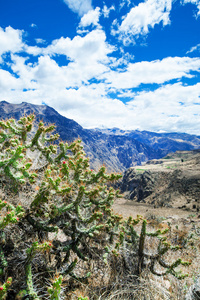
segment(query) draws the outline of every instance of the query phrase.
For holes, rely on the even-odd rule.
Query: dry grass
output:
[[[70,298],[65,299],[75,300],[79,297],[88,297],[89,300],[174,300],[183,300],[191,285],[193,285],[195,280],[200,273],[200,238],[197,226],[186,226],[187,220],[181,220],[169,223],[163,218],[158,219],[154,218],[150,218],[149,223],[149,231],[169,228],[168,239],[173,245],[178,244],[181,248],[177,251],[171,251],[165,255],[165,260],[171,263],[180,257],[185,261],[191,262],[191,265],[186,267],[180,267],[177,269],[182,269],[183,273],[188,273],[188,276],[181,280],[179,280],[170,274],[160,277],[153,275],[149,270],[147,261],[146,267],[139,278],[135,275],[136,271],[136,264],[137,258],[133,255],[135,254],[127,251],[128,250],[121,251],[119,257],[110,257],[107,265],[104,264],[99,256],[100,264],[96,265],[95,261],[91,262],[90,269],[92,275],[87,285],[80,284],[71,294]],[[156,248],[156,244],[154,238],[148,238],[146,241],[146,249],[150,252],[154,252]],[[190,220],[188,216],[188,224]]]

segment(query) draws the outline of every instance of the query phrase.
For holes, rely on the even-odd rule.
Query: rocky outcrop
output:
[[[140,167],[130,168],[126,170],[119,186],[122,192],[127,199],[152,204],[156,207],[174,207],[197,211],[197,213],[200,209],[200,155],[200,151],[192,151],[188,152],[178,152],[171,156],[171,160],[169,158],[158,160],[157,164],[154,160]]]
[[[156,176],[154,176],[151,172],[147,171],[141,174],[142,173],[137,173],[134,168],[129,168],[129,169],[125,171],[121,185],[121,192],[124,193],[128,192],[128,198],[131,200],[135,200],[139,202],[143,201],[147,197],[152,194],[155,188],[155,184]]]

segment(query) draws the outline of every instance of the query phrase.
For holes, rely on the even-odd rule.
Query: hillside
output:
[[[21,116],[35,113],[37,121],[42,120],[48,124],[53,122],[56,126],[56,130],[59,134],[61,139],[70,142],[78,138],[82,140],[85,152],[86,152],[90,159],[91,167],[97,169],[104,163],[109,171],[115,171],[120,172],[131,166],[139,164],[150,159],[162,157],[164,152],[156,150],[130,137],[122,136],[109,135],[84,129],[76,122],[62,116],[51,107],[44,105],[35,105],[23,102],[20,104],[11,104],[3,100],[0,104],[0,118],[6,119],[12,117],[18,120]]]
[[[195,149],[200,148],[200,136],[192,135],[184,133],[158,133],[146,131],[132,130],[123,130],[116,128],[112,128],[114,129],[95,129],[95,131],[99,131],[106,134],[113,135],[117,135],[129,137],[133,138],[155,149],[167,150],[168,152],[172,151],[173,152],[180,150],[183,151],[187,151]]]
[[[126,198],[137,202],[150,204],[156,207],[167,207],[180,208],[186,210],[191,210],[195,212],[199,212],[200,206],[200,150],[194,150],[192,151],[178,151],[168,155],[162,159],[149,161],[144,165],[131,168],[125,171],[120,187],[122,192],[125,193]]]
[[[0,101],[0,118],[6,119],[12,117],[18,119],[22,116],[34,113],[38,121],[41,120],[48,124],[53,122],[56,126],[56,130],[60,135],[60,139],[70,142],[78,138],[82,140],[84,147],[86,153],[90,159],[91,166],[93,169],[97,169],[103,164],[106,166],[108,171],[112,171],[121,172],[126,170],[127,168],[139,165],[149,160],[161,158],[171,151],[182,150],[192,150],[200,147],[200,137],[176,133],[174,134],[160,134],[148,132],[131,131],[113,130],[109,129],[104,131],[98,130],[89,130],[82,127],[76,122],[61,115],[52,108],[46,105],[35,105],[23,102],[20,104],[12,104],[5,101]]]

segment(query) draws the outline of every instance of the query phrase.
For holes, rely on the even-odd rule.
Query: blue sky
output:
[[[76,121],[85,128],[106,127],[118,127],[124,129],[134,129],[162,132],[184,132],[200,135],[200,0],[146,0],[142,1],[120,0],[109,0],[105,1],[87,0],[0,0],[0,100],[4,100],[14,103],[29,102],[35,104],[40,104],[44,103],[54,108],[63,115]]]

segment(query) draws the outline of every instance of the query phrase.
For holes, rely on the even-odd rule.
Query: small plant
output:
[[[0,287],[0,300],[2,300],[6,299],[7,293],[8,290],[12,283],[12,279],[13,278],[9,277],[6,282],[2,285]]]
[[[54,281],[52,287],[48,288],[48,292],[50,296],[50,299],[53,300],[59,300],[60,298],[61,288],[62,284],[63,276],[59,275],[61,276],[57,276]]]

